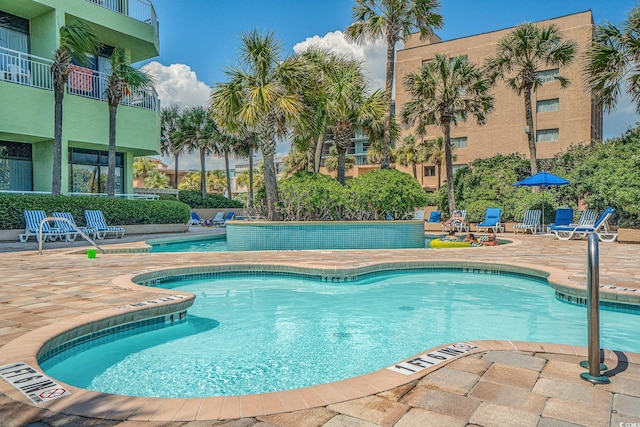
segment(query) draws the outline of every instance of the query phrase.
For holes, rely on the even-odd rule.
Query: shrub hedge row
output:
[[[243,203],[238,201],[230,200],[228,198],[218,194],[208,194],[204,200],[200,191],[186,190],[181,190],[178,195],[178,199],[189,206],[193,209],[197,208],[202,209],[231,208],[240,208],[245,207]]]
[[[82,196],[15,195],[0,194],[0,229],[25,229],[23,210],[44,210],[48,215],[56,211],[65,211],[71,213],[78,225],[85,225],[84,210],[91,209],[98,209],[102,211],[108,224],[119,225],[148,224],[186,224],[190,217],[190,206],[176,200],[130,200],[117,198]]]

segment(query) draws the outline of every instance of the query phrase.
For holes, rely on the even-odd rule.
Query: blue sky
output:
[[[203,104],[208,97],[208,87],[225,80],[224,68],[236,62],[241,33],[255,28],[273,31],[282,43],[286,53],[293,53],[294,46],[313,37],[339,50],[351,49],[368,63],[372,84],[380,84],[384,71],[384,48],[382,44],[367,48],[346,46],[337,31],[343,31],[352,21],[351,14],[352,0],[323,0],[319,1],[289,0],[247,0],[233,1],[211,0],[153,0],[160,24],[161,55],[151,60],[156,68],[150,70],[160,84],[159,93],[165,105],[169,102],[178,102],[184,105]],[[445,26],[435,32],[445,40],[512,27],[522,23],[542,20],[584,11],[591,10],[596,24],[607,22],[620,23],[637,3],[635,0],[539,0],[532,2],[513,0],[441,0],[441,11]],[[617,113],[604,118],[604,137],[616,136],[639,120],[628,100],[619,104]]]

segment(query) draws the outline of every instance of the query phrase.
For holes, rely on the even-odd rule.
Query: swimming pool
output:
[[[586,309],[557,300],[546,281],[508,274],[479,274],[453,270],[422,270],[370,274],[354,282],[335,284],[293,275],[220,273],[161,283],[162,287],[195,293],[196,299],[185,322],[170,327],[156,326],[111,336],[67,350],[40,364],[50,376],[73,385],[102,392],[139,396],[184,397],[250,394],[297,388],[344,379],[386,367],[428,348],[453,341],[501,339],[586,345]],[[601,347],[627,351],[640,351],[636,330],[640,330],[640,315],[631,312],[603,310],[601,314]]]

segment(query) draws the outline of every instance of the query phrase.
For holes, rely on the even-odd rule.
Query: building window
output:
[[[71,148],[69,151],[69,191],[75,193],[105,193],[106,189],[108,174],[108,152]],[[115,184],[115,193],[122,194],[124,189],[124,155],[121,153],[116,153]]]
[[[559,110],[559,100],[560,99],[556,98],[554,99],[542,100],[538,100],[536,104],[536,112],[539,113],[557,111]]]
[[[452,165],[452,171],[454,175],[457,171],[462,169],[468,167],[467,164],[460,164],[458,165]]]
[[[0,48],[4,48],[25,53],[29,53],[29,21],[25,19],[0,11]]]
[[[541,82],[553,82],[559,75],[559,70],[560,69],[556,68],[554,69],[546,70],[538,72],[537,75]]]
[[[451,146],[456,149],[466,148],[467,146],[467,137],[460,137],[458,138],[451,138]]]
[[[436,176],[436,167],[434,166],[424,166],[423,169],[423,176],[428,177],[426,176],[431,177]]]
[[[7,141],[0,141],[0,190],[21,191],[33,191],[32,144],[11,142]]]
[[[557,129],[542,129],[537,131],[536,134],[536,141],[539,142],[548,142],[557,141],[559,138],[559,129],[555,128]]]

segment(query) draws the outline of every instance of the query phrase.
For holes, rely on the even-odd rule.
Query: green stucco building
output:
[[[124,48],[133,63],[157,56],[159,52],[158,22],[152,3],[148,0],[0,0],[0,191],[51,192],[54,126],[54,96],[50,68],[52,55],[59,44],[59,28],[75,20],[85,21],[99,37],[103,45],[101,52],[91,59],[91,65],[83,67],[73,64],[63,102],[62,193],[104,193],[106,186],[109,115],[104,93],[110,66],[108,59],[115,47]],[[116,193],[124,194],[133,193],[133,156],[156,155],[160,149],[160,107],[155,90],[132,91],[122,100],[117,117],[117,141]]]

